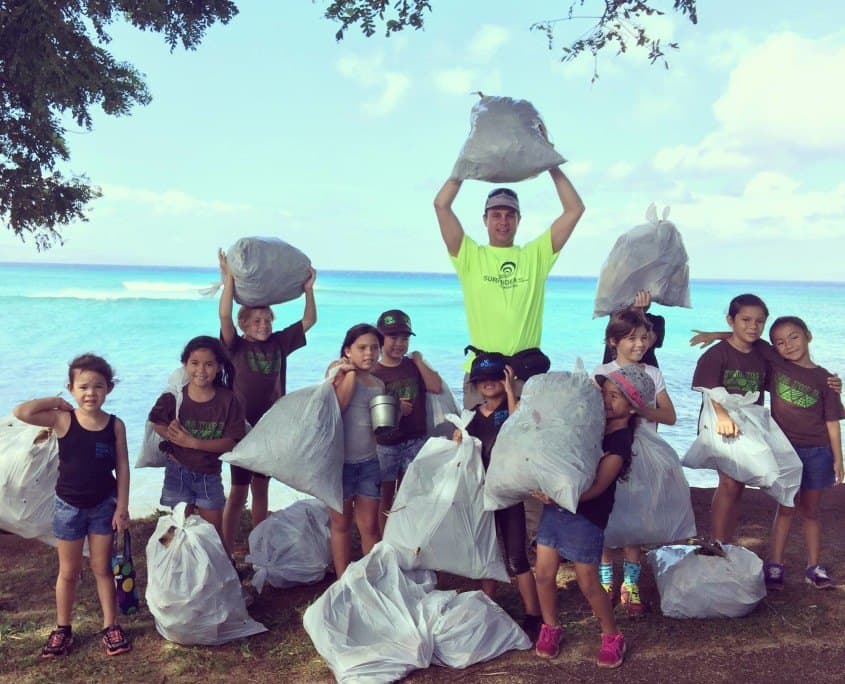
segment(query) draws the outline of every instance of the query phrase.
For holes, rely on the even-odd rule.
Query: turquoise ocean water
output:
[[[0,414],[8,415],[15,404],[30,398],[64,393],[68,360],[89,350],[105,356],[115,368],[119,381],[104,407],[124,419],[127,426],[130,458],[133,462],[141,439],[145,417],[176,365],[185,342],[199,334],[218,335],[217,300],[200,297],[197,290],[218,280],[216,269],[111,266],[0,264],[0,310],[4,324],[0,328]],[[411,316],[416,336],[411,342],[459,395],[462,376],[462,348],[468,343],[459,284],[453,275],[408,273],[320,272],[317,283],[318,324],[308,333],[308,345],[289,359],[288,391],[319,382],[329,362],[337,357],[345,330],[355,323],[374,320],[386,308],[401,308]],[[652,311],[667,318],[666,340],[657,355],[679,418],[675,427],[661,427],[661,433],[682,455],[695,436],[699,397],[689,386],[699,351],[688,346],[691,329],[722,330],[729,299],[742,292],[753,292],[764,298],[774,316],[790,314],[803,316],[815,336],[810,348],[816,362],[835,372],[845,372],[845,283],[820,283],[726,281],[692,281],[692,309],[653,307]],[[596,279],[551,277],[547,285],[543,347],[552,360],[552,370],[571,370],[579,357],[590,372],[601,361],[604,319],[591,319]],[[161,469],[132,469],[130,506],[133,516],[148,514],[157,506],[163,474]],[[302,299],[275,307],[277,328],[301,318]],[[298,495],[275,482],[271,491],[271,508],[280,508]],[[708,471],[687,471],[693,484],[704,487],[716,481]]]

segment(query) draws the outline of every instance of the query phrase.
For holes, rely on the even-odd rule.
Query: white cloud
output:
[[[154,214],[191,214],[195,213],[214,214],[231,214],[251,210],[248,206],[222,202],[215,200],[204,200],[193,197],[179,190],[170,190],[161,192],[110,185],[102,185],[103,197],[105,202],[113,201],[138,204],[149,207]]]
[[[361,106],[363,112],[372,116],[383,116],[393,111],[408,91],[410,84],[410,78],[405,74],[384,69],[384,57],[380,54],[369,57],[363,57],[351,54],[340,57],[335,65],[340,74],[353,81],[369,88],[376,88],[382,90],[376,98],[364,102]]]
[[[433,78],[434,84],[437,89],[445,93],[450,94],[466,95],[470,93],[474,90],[478,90],[477,81],[478,76],[474,70],[463,68],[455,68],[433,72]]]
[[[511,33],[503,27],[496,25],[484,24],[471,40],[468,49],[468,55],[471,61],[482,63],[487,63],[492,59],[501,46],[508,42]]]
[[[627,179],[635,169],[637,165],[627,162],[621,161],[613,164],[609,167],[606,175],[608,180],[615,181],[619,181]]]

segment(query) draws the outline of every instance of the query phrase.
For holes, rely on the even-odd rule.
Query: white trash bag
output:
[[[165,467],[169,455],[159,448],[163,438],[156,433],[151,422],[148,419],[145,423],[144,433],[139,453],[134,468],[155,467]],[[171,373],[165,391],[174,395],[176,402],[175,416],[178,416],[183,398],[183,389],[189,380],[183,365]]]
[[[617,480],[613,507],[605,533],[605,548],[621,548],[627,545],[646,545],[665,544],[688,539],[697,533],[691,502],[689,485],[684,475],[680,460],[674,449],[653,430],[641,427],[635,431],[632,449],[632,463],[627,478]]]
[[[24,538],[35,538],[55,546],[55,539],[52,529],[52,521],[55,505],[55,488],[58,477],[59,454],[57,438],[52,430],[22,422],[10,414],[0,419],[0,528]]]
[[[227,263],[234,280],[234,299],[240,304],[252,307],[268,306],[294,300],[303,294],[303,285],[309,277],[310,260],[300,250],[277,238],[265,237],[246,237],[238,240],[226,253]],[[205,296],[213,296],[223,284],[219,283],[199,291]]]
[[[666,617],[681,618],[702,618],[741,617],[751,612],[766,596],[762,560],[751,551],[740,546],[723,545],[726,557],[696,554],[696,546],[677,545],[662,547],[647,553],[648,560],[654,572],[657,586],[661,599],[661,611]]]
[[[329,510],[321,501],[314,499],[305,499],[296,502],[284,509],[272,513],[249,533],[249,553],[244,560],[252,565],[255,571],[251,581],[256,591],[261,592],[265,582],[276,588],[283,588],[322,581],[331,562],[331,553],[329,539]]]
[[[460,415],[461,411],[458,405],[456,397],[449,387],[444,382],[440,393],[426,392],[426,428],[428,437],[451,437],[455,426],[447,420],[447,415],[451,414]]]
[[[185,516],[186,504],[180,503],[173,509],[173,513],[159,519],[155,531],[146,546],[147,570],[146,602],[155,620],[156,629],[165,639],[184,645],[217,645],[266,631],[265,627],[251,618],[247,611],[239,578],[215,528],[198,515]]]
[[[474,179],[499,183],[516,182],[535,176],[566,161],[554,148],[543,133],[544,126],[539,114],[531,103],[507,97],[482,96],[471,110],[471,131],[453,168],[451,177],[459,180]]]
[[[295,391],[278,399],[244,438],[231,451],[220,456],[223,461],[270,476],[295,489],[320,499],[333,510],[342,511],[342,475],[344,456],[343,426],[341,412],[331,380],[327,379],[320,384]]]
[[[430,438],[411,463],[402,481],[386,523],[383,541],[395,548],[400,568],[437,570],[475,579],[489,578],[509,583],[509,577],[498,545],[494,513],[484,510],[484,472],[479,441],[468,434],[464,428],[474,414],[465,410],[463,417],[449,415],[453,428],[457,426],[463,432],[460,444],[445,438]]]
[[[803,466],[796,452],[780,428],[772,418],[768,409],[755,403],[759,393],[749,392],[744,395],[730,394],[724,387],[710,388],[695,387],[703,394],[703,402],[699,423],[699,434],[681,461],[685,467],[715,469],[744,484],[761,488],[781,504],[790,507],[794,506],[794,498],[800,488]],[[740,435],[732,439],[716,433],[717,416],[711,401],[719,402],[740,429]]]
[[[652,302],[666,305],[690,308],[689,275],[688,256],[680,233],[674,224],[668,221],[669,207],[663,210],[662,220],[658,220],[656,208],[652,202],[646,213],[647,223],[636,227],[619,237],[602,267],[598,283],[594,306],[593,318],[607,315],[630,306],[640,290],[649,290]]]
[[[492,510],[506,508],[526,499],[534,491],[542,491],[559,506],[574,513],[577,509],[579,498],[595,479],[597,465],[603,455],[602,444],[605,422],[603,402],[599,390],[586,373],[579,358],[574,372],[551,372],[531,377],[525,384],[519,406],[502,426],[493,449],[486,477],[484,492],[485,509]]]

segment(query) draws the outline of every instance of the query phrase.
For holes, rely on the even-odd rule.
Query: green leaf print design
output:
[[[810,408],[816,405],[819,399],[819,394],[818,390],[790,378],[784,374],[778,373],[775,379],[775,389],[778,397],[786,403],[803,408]]]
[[[759,392],[761,389],[761,377],[759,372],[755,371],[746,371],[726,369],[723,374],[723,386],[730,392],[736,393]]]

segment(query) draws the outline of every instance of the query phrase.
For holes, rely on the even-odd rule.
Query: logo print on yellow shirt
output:
[[[775,380],[775,387],[777,395],[780,399],[789,404],[803,408],[810,408],[816,405],[819,399],[819,394],[818,390],[792,379],[781,373],[777,373]]]

